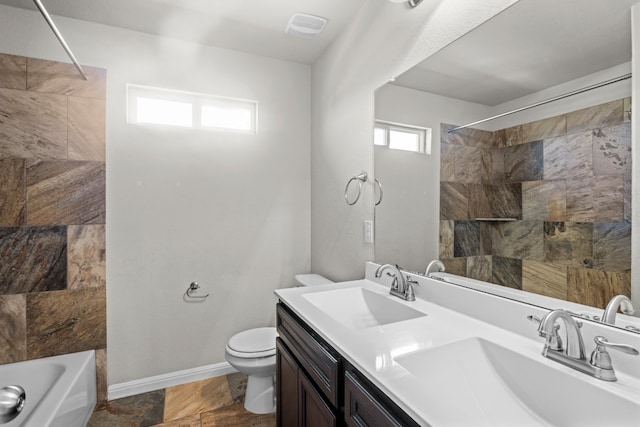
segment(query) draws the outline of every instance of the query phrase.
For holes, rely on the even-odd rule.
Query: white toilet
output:
[[[273,413],[276,409],[275,400],[276,341],[277,333],[275,327],[262,327],[241,332],[231,337],[226,346],[225,356],[228,363],[238,371],[247,374],[248,378],[244,406],[247,411],[258,414]],[[333,282],[317,274],[302,274],[296,275],[296,279],[300,286],[309,286],[332,283]]]

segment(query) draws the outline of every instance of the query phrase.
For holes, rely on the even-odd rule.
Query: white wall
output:
[[[405,3],[392,3],[387,0],[368,0],[349,26],[313,66],[312,79],[312,162],[311,167],[312,185],[311,252],[312,270],[332,278],[343,280],[364,276],[364,261],[374,259],[373,244],[363,243],[362,221],[373,219],[373,186],[369,181],[362,200],[352,207],[347,206],[343,198],[344,186],[349,178],[363,170],[372,173],[374,165],[373,151],[374,91],[393,76],[398,75],[512,4],[517,0],[494,0],[481,2],[470,0],[425,1],[413,10]]]
[[[224,345],[231,335],[246,328],[273,324],[276,299],[272,292],[275,288],[293,285],[294,273],[308,271],[310,262],[310,66],[194,44],[57,17],[55,21],[81,63],[108,69],[107,94],[107,263],[108,381],[110,385],[224,361]],[[257,100],[259,104],[259,132],[256,136],[183,130],[144,128],[126,124],[125,83],[132,83]],[[68,62],[64,53],[39,14],[0,5],[0,52]],[[199,281],[203,293],[212,293],[207,301],[199,304],[184,303],[182,296],[190,281]]]
[[[381,180],[384,196],[380,205],[375,207],[375,260],[380,263],[397,263],[407,270],[424,271],[429,261],[439,257],[439,230],[440,134],[440,123],[461,124],[489,115],[490,107],[389,84],[385,84],[375,92],[375,119],[430,128],[432,132],[431,155],[375,147],[375,177]]]

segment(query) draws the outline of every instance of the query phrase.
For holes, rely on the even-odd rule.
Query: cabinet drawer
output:
[[[278,317],[277,324],[279,336],[284,341],[312,381],[316,384],[318,388],[332,405],[338,407],[340,402],[338,396],[339,390],[340,360],[338,355],[327,345],[322,343],[319,338],[314,337],[293,314],[288,311],[280,302],[277,307],[277,313]]]
[[[419,426],[391,402],[383,402],[381,396],[377,395],[374,390],[372,385],[367,384],[354,373],[350,371],[345,372],[344,395],[345,400],[344,405],[344,412],[346,424],[351,427],[396,427]]]

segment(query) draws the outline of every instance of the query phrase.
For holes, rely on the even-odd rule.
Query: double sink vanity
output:
[[[418,275],[405,273],[416,298],[410,302],[389,294],[390,287],[396,284],[395,274],[377,276],[378,264],[367,263],[365,279],[320,286],[277,290],[278,303],[278,425],[429,426],[640,426],[640,357],[634,354],[633,348],[640,348],[640,334],[595,322],[573,318],[563,310],[551,310]],[[583,371],[563,358],[585,357],[579,364],[593,367],[597,373]],[[597,346],[600,351],[590,358]]]

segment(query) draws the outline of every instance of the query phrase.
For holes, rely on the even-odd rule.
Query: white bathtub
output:
[[[86,425],[96,404],[96,385],[95,352],[92,350],[83,352],[32,360],[23,362],[0,365],[0,388],[12,385],[18,385],[25,389],[26,398],[24,408],[17,417],[7,423],[0,424],[0,427],[80,427]]]

